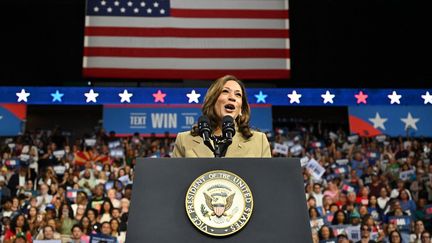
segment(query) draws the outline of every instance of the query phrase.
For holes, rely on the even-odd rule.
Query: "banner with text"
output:
[[[190,130],[193,125],[197,123],[199,117],[201,114],[201,105],[105,105],[103,112],[103,122],[105,130],[110,131],[115,131],[118,136],[129,136],[136,132],[144,136],[148,136],[154,133],[157,136],[164,136],[168,133],[172,136],[180,132]],[[252,128],[258,129],[263,132],[272,131],[272,111],[270,105],[251,105],[251,123]]]

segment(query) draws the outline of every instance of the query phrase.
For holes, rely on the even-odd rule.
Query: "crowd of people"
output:
[[[129,207],[131,196],[134,173],[134,166],[138,157],[162,157],[169,156],[174,138],[141,138],[139,134],[126,138],[117,138],[114,132],[106,133],[102,130],[90,135],[85,135],[81,138],[70,141],[70,136],[64,136],[58,128],[52,131],[35,131],[13,138],[2,138],[0,147],[1,155],[0,191],[1,205],[0,217],[1,221],[1,235],[0,242],[31,242],[35,240],[56,240],[63,242],[89,242],[90,237],[98,237],[109,242],[125,242]]]
[[[31,242],[35,240],[56,240],[63,242],[89,242],[90,237],[102,237],[113,242],[124,243],[134,175],[134,166],[138,157],[171,157],[175,139],[168,135],[163,138],[150,137],[144,138],[138,134],[125,138],[116,137],[115,132],[106,133],[103,129],[78,139],[65,136],[57,128],[52,131],[33,131],[14,138],[4,138],[0,139],[1,162],[0,185],[1,211],[1,242]],[[332,132],[324,130],[319,126],[300,126],[276,130],[267,134],[272,145],[273,157],[297,157],[301,159],[305,185],[306,199],[314,242],[430,242],[430,233],[432,229],[432,166],[430,162],[432,144],[429,140],[420,138],[391,138],[383,136],[372,138],[349,136],[341,129]]]
[[[356,135],[347,136],[341,129],[334,132],[323,130],[319,127],[299,126],[292,130],[276,129],[273,143],[288,149],[281,149],[273,150],[273,157],[284,156],[301,158],[305,187],[306,197],[312,235],[314,242],[378,242],[431,243],[432,217],[432,173],[431,154],[432,144],[431,139],[402,137],[392,138],[382,135],[371,138],[362,138]]]

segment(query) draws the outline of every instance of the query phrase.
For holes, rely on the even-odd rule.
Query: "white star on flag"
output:
[[[30,95],[30,93],[28,93],[24,90],[26,89],[21,89],[21,92],[17,93],[16,92],[17,98],[18,96],[17,102],[21,102],[22,101],[26,102],[29,100],[27,99]]]
[[[416,130],[418,130],[416,124],[420,119],[421,118],[413,118],[410,112],[409,111],[407,118],[401,118],[401,121],[405,123],[405,130],[406,130],[410,127]]]
[[[400,104],[400,100],[402,97],[402,95],[398,95],[395,90],[394,92],[393,90],[392,94],[388,95],[389,100],[390,98],[390,103],[393,104],[395,103]]]
[[[99,94],[94,92],[93,89],[92,90],[91,88],[89,92],[84,94],[86,97],[86,103],[89,103],[91,101],[95,103],[97,102],[96,97],[100,96],[99,95]]]
[[[189,98],[188,103],[193,103],[191,102],[199,103],[199,99],[198,98],[202,95],[198,93],[197,94],[195,90],[192,90],[191,93],[186,94],[187,97]]]
[[[327,90],[325,94],[321,94],[321,97],[324,99],[323,102],[325,104],[329,102],[329,103],[333,104],[333,99],[335,96],[336,95],[332,94]]]
[[[385,118],[381,118],[379,113],[377,111],[375,117],[376,118],[369,118],[369,122],[370,120],[373,124],[374,128],[380,128],[384,130],[386,129],[384,125],[384,123],[389,119]]]
[[[133,95],[132,93],[128,93],[128,92],[126,89],[122,92],[124,93],[120,93],[118,94],[120,98],[121,96],[121,101],[120,101],[121,103],[125,102],[129,103],[131,102],[130,99]]]
[[[428,90],[425,95],[421,95],[421,96],[424,100],[424,104],[428,104],[428,103],[432,104],[432,96],[429,92]]]
[[[290,104],[293,104],[295,101],[295,103],[300,104],[300,98],[303,96],[300,94],[296,94],[298,93],[294,90],[293,89],[292,93],[287,95],[288,96],[290,100]]]

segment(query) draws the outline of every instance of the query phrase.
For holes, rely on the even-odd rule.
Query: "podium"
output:
[[[214,242],[255,242],[259,243],[296,242],[308,243],[312,241],[302,175],[299,159],[281,158],[165,158],[158,159],[149,158],[139,158],[136,164],[131,206],[129,216],[126,242],[155,242],[159,243],[172,242],[199,243]],[[250,220],[241,230],[232,235],[220,237],[208,235],[197,229],[188,218],[185,206],[186,193],[194,180],[205,173],[214,170],[223,170],[231,172],[239,176],[246,182],[253,194],[253,210]]]

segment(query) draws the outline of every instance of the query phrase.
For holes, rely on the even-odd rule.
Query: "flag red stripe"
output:
[[[153,69],[149,70],[143,69],[126,69],[104,68],[83,68],[83,74],[85,77],[104,78],[144,78],[142,77],[157,79],[210,79],[212,80],[225,75],[229,74],[240,77],[243,79],[286,79],[290,77],[290,70],[180,70],[158,69]]]
[[[202,38],[289,38],[289,30],[265,29],[212,29],[196,28],[192,29],[174,28],[147,28],[125,27],[85,27],[85,36],[113,36],[120,37],[124,36],[131,37],[179,37]]]
[[[115,57],[162,57],[185,58],[290,58],[289,49],[189,49],[167,48],[119,48],[97,47],[84,47],[84,56]]]
[[[289,17],[288,10],[243,10],[231,9],[233,10],[225,9],[211,9],[213,10],[205,9],[180,9],[172,8],[170,14],[172,17],[195,18],[237,18],[260,19],[288,19]]]

